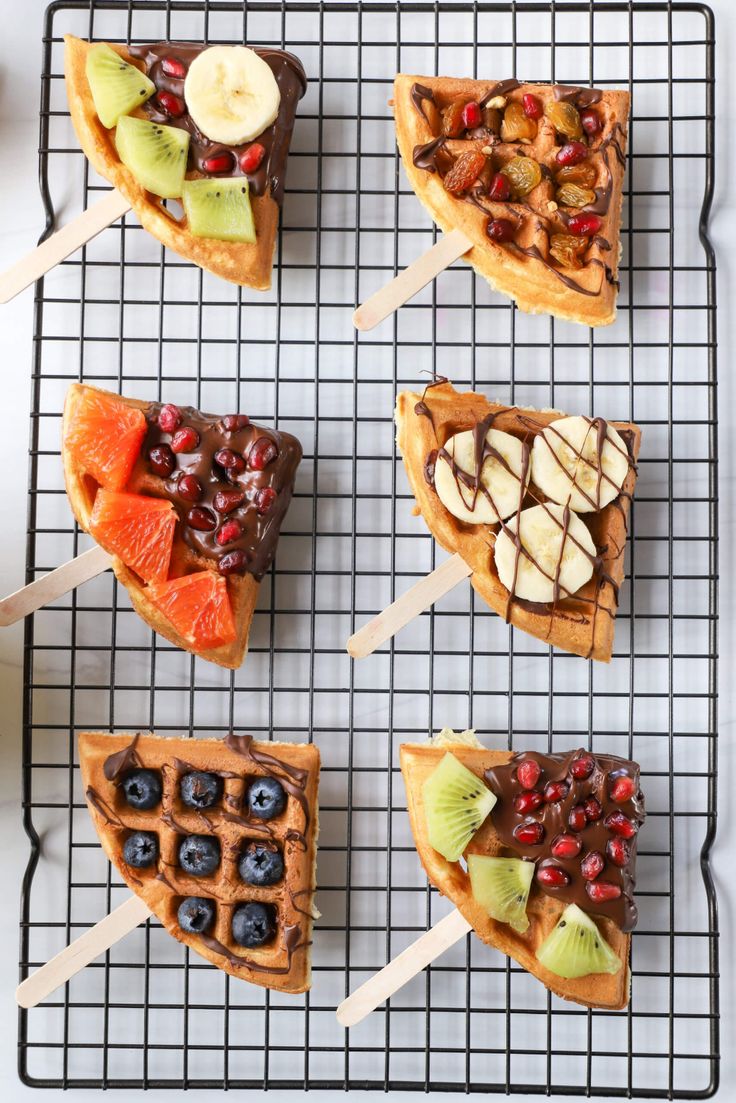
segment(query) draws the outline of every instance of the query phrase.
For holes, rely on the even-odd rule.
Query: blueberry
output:
[[[234,911],[232,921],[232,937],[241,946],[248,948],[253,948],[264,944],[274,937],[276,929],[274,909],[257,901],[238,906]]]
[[[211,807],[221,799],[223,787],[222,779],[214,773],[196,771],[186,774],[182,779],[180,785],[180,792],[183,803],[191,807],[199,809],[206,809]]]
[[[241,878],[250,885],[266,886],[275,884],[282,879],[284,868],[283,857],[279,849],[270,844],[254,841],[249,843],[240,858],[238,866]]]
[[[192,876],[207,876],[213,873],[220,863],[220,847],[219,840],[211,836],[199,835],[192,835],[185,838],[182,842],[179,849],[179,859],[181,867]]]
[[[178,909],[177,917],[180,927],[186,932],[200,934],[208,932],[212,926],[215,918],[215,906],[212,900],[200,897],[188,897],[183,900]]]
[[[278,780],[268,777],[262,777],[253,781],[248,790],[248,803],[253,816],[263,820],[269,820],[281,814],[286,806],[286,794],[282,785]]]
[[[129,835],[123,846],[123,858],[126,863],[135,868],[147,868],[156,862],[159,853],[158,838],[153,832],[134,832]]]
[[[160,802],[162,793],[162,787],[160,775],[157,771],[142,768],[131,770],[124,775],[121,785],[127,803],[132,807],[139,810],[150,810]]]

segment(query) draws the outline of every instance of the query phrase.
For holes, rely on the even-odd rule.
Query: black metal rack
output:
[[[188,953],[152,921],[19,1021],[19,1067],[23,1082],[44,1087],[386,1089],[695,1098],[713,1095],[718,1083],[718,927],[708,858],[716,817],[717,500],[715,258],[706,233],[713,186],[714,25],[707,6],[685,3],[356,3],[61,0],[48,9],[44,37],[39,178],[50,232],[61,207],[91,202],[106,183],[92,176],[68,121],[62,78],[61,34],[124,41],[166,38],[274,42],[301,55],[311,81],[297,121],[272,293],[259,295],[227,286],[167,253],[128,216],[47,276],[36,291],[27,580],[59,564],[85,546],[66,504],[58,454],[59,417],[66,385],[79,377],[127,393],[221,409],[236,405],[299,434],[306,452],[274,569],[262,587],[247,663],[232,675],[182,655],[146,630],[109,574],[32,617],[26,625],[23,805],[31,852],[23,889],[20,960],[22,978],[123,899],[124,891],[101,856],[78,785],[74,734],[85,727],[219,735],[231,729],[319,743],[322,751],[320,883],[311,994],[282,998],[233,980]],[[650,813],[639,856],[640,924],[633,941],[631,1004],[621,1013],[592,1012],[554,999],[524,972],[469,936],[359,1027],[346,1034],[334,1021],[335,1004],[448,909],[421,874],[407,825],[396,749],[445,725],[476,725],[487,745],[563,749],[575,744],[619,752],[640,761]],[[353,665],[343,650],[350,632],[435,564],[436,546],[416,518],[392,437],[394,393],[432,368],[507,400],[639,421],[644,440],[613,664],[598,668],[515,633],[460,587],[375,656]],[[402,177],[387,100],[395,70],[599,83],[629,90],[632,103],[618,322],[599,332],[521,314],[459,265],[370,335],[359,336],[349,323],[354,305],[434,240],[435,232]]]

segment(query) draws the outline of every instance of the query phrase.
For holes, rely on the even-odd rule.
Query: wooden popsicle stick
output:
[[[25,1009],[35,1006],[92,961],[106,951],[115,943],[148,919],[152,913],[143,900],[134,894],[107,916],[71,943],[20,984],[16,990],[16,1002]]]
[[[462,231],[456,229],[445,235],[432,247],[413,262],[386,285],[372,295],[354,312],[353,323],[358,330],[365,331],[373,328],[415,295],[441,272],[470,249],[473,244]]]
[[[454,910],[437,923],[391,961],[382,969],[348,996],[336,1009],[337,1021],[344,1027],[351,1027],[357,1024],[472,929],[471,925],[458,910]]]
[[[415,617],[428,608],[464,579],[471,575],[472,571],[459,554],[455,553],[427,576],[418,582],[348,639],[347,650],[353,659],[366,657],[395,635]]]
[[[98,234],[109,225],[131,209],[130,203],[116,188],[100,199],[0,275],[0,303],[6,303]]]
[[[109,568],[113,559],[101,546],[96,545],[63,565],[15,592],[0,601],[0,627],[6,627],[23,618]]]

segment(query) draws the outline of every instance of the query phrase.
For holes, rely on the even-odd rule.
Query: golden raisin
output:
[[[586,160],[577,164],[560,167],[556,174],[556,180],[559,185],[568,184],[576,184],[588,188],[592,188],[596,182],[597,176],[597,172],[595,167],[591,162]]]
[[[560,101],[550,100],[545,105],[545,113],[555,130],[569,139],[581,139],[583,135],[581,119],[579,113],[573,104]]]
[[[461,154],[443,181],[445,189],[452,194],[457,195],[467,191],[484,169],[486,162],[486,157],[478,151],[472,150]]]
[[[505,109],[501,128],[501,139],[505,142],[515,142],[524,139],[532,140],[536,137],[537,125],[534,119],[527,117],[521,103],[512,100]]]
[[[508,178],[514,198],[518,199],[527,195],[541,182],[542,176],[541,169],[537,161],[529,157],[517,156],[509,161],[500,171]]]
[[[568,234],[553,234],[550,238],[549,253],[563,267],[578,269],[583,267],[583,256],[590,244],[587,238]]]
[[[459,136],[464,132],[465,128],[463,117],[463,112],[466,105],[469,101],[469,97],[460,97],[453,101],[442,109],[442,134],[446,137],[454,138]]]
[[[565,183],[557,190],[556,197],[557,202],[563,206],[579,208],[589,205],[595,201],[595,192],[589,189],[582,188],[575,184],[571,183]]]

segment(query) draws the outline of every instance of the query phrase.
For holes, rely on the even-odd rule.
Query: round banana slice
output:
[[[510,434],[490,428],[485,436],[486,450],[481,470],[480,485],[476,494],[475,485],[476,456],[473,430],[459,432],[447,440],[444,451],[453,459],[451,463],[440,451],[435,467],[434,482],[437,493],[444,506],[458,519],[469,524],[494,524],[500,519],[505,519],[518,510],[522,497],[521,486],[524,446],[520,440]],[[524,493],[530,478],[530,465],[527,461]]]
[[[188,111],[200,131],[212,141],[232,146],[240,145],[257,137],[277,118],[280,104],[280,90],[270,66],[253,50],[244,46],[212,46],[202,51],[191,63],[185,80],[184,93]]]
[[[625,443],[616,429],[601,419],[592,419],[582,416],[570,416],[553,421],[535,438],[532,450],[532,478],[534,483],[547,497],[580,513],[598,511],[618,497],[629,470],[629,456]]]
[[[512,519],[497,536],[494,549],[494,558],[500,581],[514,596],[534,603],[548,603],[555,600],[556,579],[559,598],[573,595],[592,577],[597,552],[591,536],[585,524],[569,509],[566,533],[564,528],[565,507],[552,503],[527,508]],[[515,539],[517,520],[520,524],[521,551],[517,551]]]

